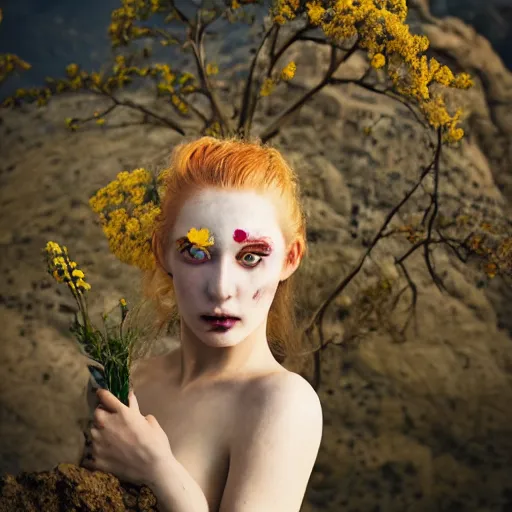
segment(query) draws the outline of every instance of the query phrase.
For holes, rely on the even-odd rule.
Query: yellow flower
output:
[[[67,248],[49,240],[45,247],[47,263],[47,270],[49,274],[53,276],[56,281],[60,283],[66,283],[74,294],[80,294],[84,291],[90,290],[91,286],[84,280],[85,276],[84,272],[77,268],[76,262],[72,261],[68,254]]]
[[[122,307],[126,307],[127,305],[127,303],[125,299],[123,298],[121,298],[119,302]]]
[[[191,228],[187,234],[187,237],[190,242],[195,245],[202,248],[210,246],[214,244],[214,237],[210,235],[208,228],[203,228],[199,230],[195,228]]]
[[[371,61],[371,66],[375,68],[376,69],[382,68],[385,64],[386,63],[386,59],[384,55],[380,53],[379,53],[375,55]]]
[[[435,73],[434,78],[434,80],[439,83],[443,85],[447,86],[451,85],[455,78],[451,70],[446,66],[443,66],[439,68],[439,70]]]
[[[488,263],[485,267],[485,271],[488,277],[492,279],[496,276],[497,272],[497,266],[496,264],[491,262],[492,263]]]
[[[160,198],[162,193],[164,172],[157,177],[142,167],[129,172],[119,172],[116,179],[100,190],[89,200],[89,205],[99,216],[103,231],[109,243],[110,251],[121,261],[145,270],[154,268],[155,262],[151,249],[151,239],[157,217],[160,212]]]
[[[274,8],[274,21],[279,24],[284,24],[287,20],[291,20],[295,19],[297,11],[299,7],[299,0],[276,0]]]
[[[73,63],[71,64],[69,64],[66,68],[66,72],[69,77],[72,78],[76,77],[77,73],[78,75],[79,68],[77,64]]]
[[[286,81],[294,78],[296,70],[296,65],[294,61],[291,61],[285,66],[281,72],[281,78]]]
[[[217,64],[212,63],[208,63],[206,67],[206,74],[209,75],[214,75],[218,74],[219,70]]]
[[[48,241],[46,246],[46,250],[47,252],[51,252],[55,254],[62,254],[62,251],[59,245],[59,244],[56,243],[51,241]]]
[[[263,83],[260,90],[260,95],[263,96],[269,96],[272,92],[275,86],[275,81],[271,78],[266,78]]]
[[[460,89],[467,89],[473,86],[474,84],[472,79],[470,75],[466,73],[461,73],[455,77],[454,83],[454,87]]]
[[[308,15],[310,20],[313,25],[319,25],[322,21],[323,17],[325,13],[325,9],[320,5],[316,2],[310,2],[305,5],[308,10]]]

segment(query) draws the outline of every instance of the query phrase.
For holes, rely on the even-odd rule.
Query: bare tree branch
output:
[[[270,77],[273,70],[276,64],[280,58],[291,45],[295,42],[300,39],[303,34],[312,28],[312,27],[309,23],[302,27],[288,39],[278,51],[277,53],[271,53],[271,59],[269,67],[267,71],[267,77]]]
[[[263,131],[259,136],[264,143],[277,134],[282,126],[294,112],[304,105],[309,99],[327,85],[331,77],[341,64],[347,60],[357,49],[357,43],[340,59],[336,59],[337,48],[331,47],[331,54],[329,66],[322,81],[292,104],[268,126]]]
[[[426,242],[424,246],[424,254],[427,268],[434,282],[440,291],[447,291],[441,279],[435,271],[429,250],[429,246],[431,242],[434,223],[438,214],[439,208],[438,204],[439,192],[439,173],[442,144],[442,135],[440,127],[437,131],[437,144],[434,162],[434,190],[432,195],[433,207],[433,212],[429,219]]]
[[[99,91],[90,91],[95,93],[95,94],[107,96],[109,98],[114,102],[116,106],[124,106],[141,112],[148,116],[158,120],[163,124],[171,128],[177,132],[181,135],[185,135],[185,131],[179,124],[172,120],[159,115],[153,112],[142,105],[137,103],[135,103],[130,100],[121,100],[117,98],[111,93],[103,89]]]
[[[267,31],[262,39],[258,48],[254,56],[250,67],[248,76],[245,84],[240,112],[239,123],[236,132],[248,138],[252,119],[251,112],[252,111],[251,104],[256,104],[256,99],[252,97],[251,93],[254,79],[254,73],[260,53],[263,48],[265,43],[269,37],[277,32],[279,25],[273,24]]]
[[[199,8],[197,13],[195,26],[189,22],[189,27],[188,31],[189,43],[192,48],[200,81],[203,89],[210,102],[214,116],[219,122],[221,133],[224,136],[230,135],[231,131],[229,119],[225,116],[215,92],[209,81],[208,76],[206,72],[204,58],[204,47],[203,43],[205,33],[208,23],[203,23],[201,19],[201,12]]]

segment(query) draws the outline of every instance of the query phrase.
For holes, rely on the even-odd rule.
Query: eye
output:
[[[263,258],[253,253],[245,253],[241,258],[242,263],[243,262],[244,266],[250,267],[254,267],[258,265]]]
[[[185,247],[181,252],[185,257],[188,261],[192,261],[196,263],[200,263],[211,259],[209,252],[205,249],[200,248],[194,245],[190,245]]]

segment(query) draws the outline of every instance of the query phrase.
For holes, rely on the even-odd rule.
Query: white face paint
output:
[[[222,347],[233,346],[243,341],[265,322],[282,274],[285,257],[285,241],[279,224],[276,210],[271,200],[265,196],[252,191],[243,191],[204,189],[189,198],[183,205],[171,235],[171,244],[167,257],[169,268],[172,272],[176,297],[181,319],[196,336],[207,345]],[[188,247],[181,252],[176,248],[176,240],[187,235],[191,228],[207,228],[214,239],[214,244],[207,248],[212,258],[194,259]],[[206,320],[201,316],[225,314],[241,319],[228,329]],[[238,229],[248,234],[248,240],[241,242],[235,240],[235,231],[239,240],[244,236]]]

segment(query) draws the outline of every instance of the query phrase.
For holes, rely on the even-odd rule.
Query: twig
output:
[[[201,19],[200,10],[198,10],[195,27],[189,23],[189,34],[192,33],[192,36],[189,35],[189,41],[192,48],[200,80],[203,88],[210,102],[214,115],[218,119],[220,126],[221,134],[225,136],[231,133],[230,122],[224,114],[220,106],[219,101],[209,81],[204,64],[204,48],[203,44],[204,36],[208,23],[203,24]]]
[[[401,208],[410,198],[419,187],[421,183],[427,175],[432,169],[434,162],[433,160],[423,171],[420,176],[417,183],[408,191],[400,202],[392,208],[378,232],[373,239],[361,259],[359,263],[348,276],[343,279],[318,310],[313,317],[313,319],[308,327],[308,330],[312,328],[314,324],[322,321],[326,311],[330,304],[341,291],[346,287],[359,271],[362,267],[367,258],[380,239],[382,235],[391,221]]]
[[[357,49],[357,43],[340,59],[336,59],[336,48],[331,47],[331,54],[329,66],[323,78],[319,84],[310,90],[297,100],[265,128],[259,138],[264,142],[267,141],[278,133],[281,127],[292,114],[309,100],[313,96],[328,84],[329,80],[333,74],[343,62],[345,62]]]
[[[273,33],[277,33],[277,28],[280,26],[274,23],[266,32],[253,58],[245,84],[237,131],[240,134],[244,137],[248,137],[252,120],[251,111],[251,104],[257,103],[255,99],[251,102],[252,97],[251,93],[255,68],[261,51],[266,41]]]
[[[330,84],[343,84],[352,83],[358,86],[377,94],[386,96],[400,103],[408,109],[413,115],[419,124],[421,124],[425,129],[429,128],[412,107],[411,105],[404,100],[387,89],[384,90],[378,89],[369,84],[363,82],[364,76],[362,79],[354,80],[339,79],[335,78],[331,78]]]
[[[300,39],[303,34],[312,28],[310,24],[306,24],[305,26],[300,29],[289,38],[278,51],[276,54],[272,53],[270,62],[269,67],[267,71],[267,78],[270,77],[273,70],[276,64],[280,58],[291,45],[295,42]]]
[[[313,342],[313,332],[316,326],[318,329],[320,343],[313,353],[315,373],[313,377],[313,385],[320,386],[320,376],[315,372],[320,372],[321,361],[321,357],[320,353],[323,349],[325,344],[324,340],[323,321],[326,311],[334,300],[348,285],[360,271],[371,252],[386,231],[390,222],[420,186],[435,164],[439,151],[436,147],[436,152],[432,161],[422,172],[417,182],[405,195],[403,199],[396,205],[392,209],[388,214],[381,227],[369,245],[367,249],[354,269],[338,284],[334,290],[316,311],[304,332],[309,339]],[[411,254],[418,248],[426,242],[421,241],[415,245],[413,250],[407,252]],[[402,256],[401,261],[406,259]],[[440,139],[437,144],[441,144]],[[396,262],[400,264],[400,260]]]
[[[441,128],[438,128],[437,133],[437,145],[434,163],[434,190],[432,195],[433,207],[433,211],[428,224],[426,242],[424,246],[424,254],[427,268],[435,284],[441,292],[446,290],[441,278],[437,274],[434,268],[429,249],[429,246],[431,242],[433,228],[439,209],[438,203],[439,191],[439,176],[440,160],[442,145],[442,133]]]
[[[107,96],[109,98],[118,106],[124,106],[142,112],[147,115],[154,118],[176,131],[181,135],[185,135],[185,132],[181,126],[172,120],[166,118],[154,113],[150,110],[143,106],[135,103],[130,100],[120,100],[111,93],[105,90],[106,89],[102,89],[97,91],[91,90],[95,94]]]

